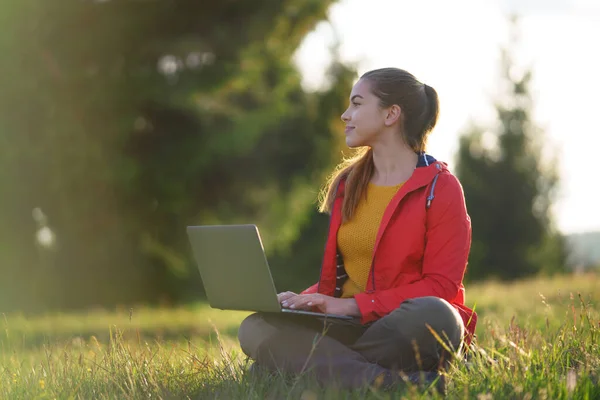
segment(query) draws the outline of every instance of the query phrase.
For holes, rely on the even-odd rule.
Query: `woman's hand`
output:
[[[361,315],[356,302],[353,298],[346,299],[336,298],[320,294],[315,294],[297,295],[291,292],[286,292],[278,295],[281,305],[286,308],[302,310],[310,310],[314,307],[317,307],[321,312],[329,314],[343,315],[360,317]]]
[[[289,291],[285,292],[283,292],[278,294],[277,296],[279,303],[283,305],[284,302],[289,299],[297,295],[296,293]]]

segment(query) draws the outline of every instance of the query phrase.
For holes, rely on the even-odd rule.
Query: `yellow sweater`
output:
[[[343,258],[346,272],[348,277],[342,289],[342,298],[349,298],[360,292],[364,292],[369,276],[375,242],[378,231],[385,209],[402,184],[394,186],[378,186],[370,183],[367,190],[367,196],[360,201],[352,219],[342,224],[338,231],[337,242],[338,248]]]

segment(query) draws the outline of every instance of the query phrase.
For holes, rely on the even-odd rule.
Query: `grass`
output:
[[[383,393],[368,387],[351,392],[319,387],[307,376],[294,379],[283,377],[252,377],[243,373],[247,365],[235,338],[237,327],[247,313],[218,311],[202,305],[175,309],[126,309],[110,312],[99,310],[76,314],[58,314],[27,318],[19,315],[3,315],[0,343],[0,399],[136,399],[140,398],[301,399],[336,399],[435,398],[436,394],[415,387],[401,388],[395,393]],[[600,399],[600,316],[597,306],[600,296],[600,275],[581,275],[524,281],[512,284],[488,283],[468,286],[468,305],[475,304],[480,316],[477,345],[467,361],[455,362],[448,374],[448,397],[464,399]]]

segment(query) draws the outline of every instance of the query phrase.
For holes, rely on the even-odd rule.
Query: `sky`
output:
[[[327,22],[320,23],[306,38],[296,54],[296,61],[302,73],[305,88],[315,90],[325,84],[325,72],[330,59],[330,48],[337,41],[341,60],[356,65],[359,75],[371,69],[391,66],[405,69],[438,91],[441,109],[439,121],[429,140],[428,153],[448,163],[451,170],[454,165],[459,136],[473,122],[488,124],[494,121],[493,102],[499,90],[500,48],[509,41],[508,14],[519,14],[520,47],[517,53],[518,64],[533,68],[532,92],[534,101],[533,121],[543,130],[546,149],[557,154],[561,179],[559,195],[553,210],[560,230],[565,234],[600,230],[600,211],[597,207],[600,197],[600,181],[593,172],[597,163],[595,159],[600,147],[600,129],[595,119],[600,105],[600,0],[419,0],[341,0],[330,8]]]

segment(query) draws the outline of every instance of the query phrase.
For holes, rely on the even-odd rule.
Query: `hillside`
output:
[[[580,233],[567,235],[566,239],[571,251],[569,259],[569,265],[574,268],[587,268],[600,266],[600,232],[586,232],[584,233]]]

